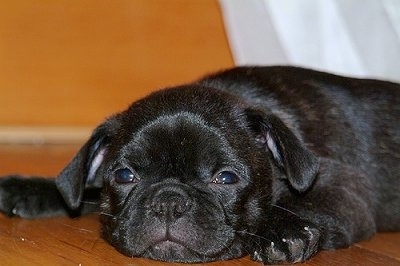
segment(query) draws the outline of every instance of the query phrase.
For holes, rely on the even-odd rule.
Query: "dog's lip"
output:
[[[190,261],[197,262],[201,262],[201,259],[206,257],[200,253],[190,248],[186,245],[179,241],[178,242],[167,239],[165,239],[154,243],[147,248],[143,253],[138,256],[141,257],[145,257],[157,260],[172,262],[182,262],[186,263]]]
[[[187,249],[191,250],[184,242],[172,236],[167,236],[165,237],[153,242],[150,246],[151,247],[155,247],[160,246],[169,245],[173,244],[181,246]]]
[[[200,253],[195,250],[194,250],[188,246],[185,242],[178,239],[172,236],[165,236],[165,237],[155,240],[151,243],[148,246],[142,253],[142,254],[146,253],[149,249],[160,250],[167,249],[171,248],[176,247],[188,250],[192,253],[198,254]]]
[[[170,240],[162,240],[150,246],[156,249],[159,249],[164,247],[175,246],[180,246],[186,248],[188,248],[185,245],[179,242],[174,241]]]

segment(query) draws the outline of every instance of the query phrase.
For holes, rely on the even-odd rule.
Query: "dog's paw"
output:
[[[318,245],[320,237],[320,231],[312,225],[303,223],[295,225],[292,224],[286,225],[282,228],[278,228],[261,236],[258,236],[256,241],[253,246],[252,251],[250,255],[253,260],[259,261],[268,264],[293,263],[302,262],[309,258],[318,251]]]
[[[25,218],[33,218],[53,216],[58,214],[63,209],[60,203],[62,200],[57,190],[53,181],[39,178],[22,178],[15,176],[0,179],[0,212],[2,212],[9,216],[17,216]]]

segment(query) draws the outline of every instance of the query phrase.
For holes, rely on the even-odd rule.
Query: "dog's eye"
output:
[[[212,182],[218,184],[233,184],[238,182],[239,180],[238,176],[234,172],[228,171],[221,171],[215,176]]]
[[[115,171],[114,176],[115,181],[118,183],[130,183],[137,182],[138,180],[137,176],[129,169],[127,168],[122,168],[124,169],[119,169]]]

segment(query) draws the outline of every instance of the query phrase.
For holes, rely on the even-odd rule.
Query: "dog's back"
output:
[[[213,86],[240,96],[246,102],[252,105],[256,105],[265,111],[274,113],[278,116],[305,142],[309,149],[320,157],[331,159],[350,166],[362,172],[374,186],[376,198],[377,225],[379,230],[400,230],[400,85],[390,82],[340,77],[335,75],[294,67],[258,67],[250,68],[242,67],[217,74],[202,81],[205,86]]]

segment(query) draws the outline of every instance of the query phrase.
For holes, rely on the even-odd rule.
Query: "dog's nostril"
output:
[[[160,217],[167,217],[172,219],[176,219],[181,217],[186,212],[190,209],[191,204],[189,198],[185,195],[174,193],[162,193],[155,198],[151,207],[154,214]]]
[[[153,203],[151,208],[154,213],[162,215],[165,211],[168,208],[164,205],[167,205],[163,202],[157,202]]]
[[[171,211],[173,211],[173,213],[174,217],[178,218],[182,216],[188,209],[190,205],[188,201],[187,202],[183,202],[175,203],[172,205]]]

